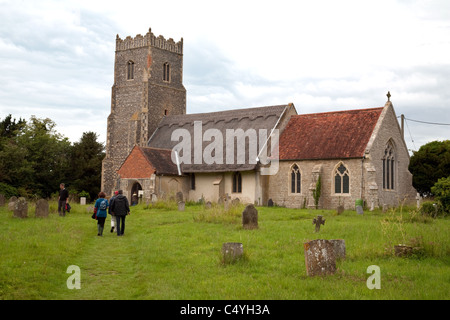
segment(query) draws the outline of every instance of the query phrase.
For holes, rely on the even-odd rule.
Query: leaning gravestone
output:
[[[15,202],[14,209],[14,217],[22,218],[26,218],[28,214],[28,204],[25,198],[21,197]]]
[[[5,200],[6,202],[5,198],[6,197],[2,194],[0,194],[0,206],[4,206],[5,204]]]
[[[242,220],[243,228],[246,229],[257,229],[258,227],[258,212],[256,208],[255,208],[253,204],[249,204],[244,210],[242,214]]]
[[[334,274],[336,270],[336,262],[334,248],[332,243],[327,240],[317,239],[304,243],[304,249],[306,269],[308,276],[325,275]]]
[[[35,217],[48,217],[49,211],[49,205],[47,200],[43,199],[40,199],[36,202]]]
[[[227,264],[227,263],[231,263],[235,262],[241,258],[243,257],[243,243],[230,242],[228,243],[224,243],[222,247],[223,262]]]

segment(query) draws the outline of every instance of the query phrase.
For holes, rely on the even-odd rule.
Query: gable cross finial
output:
[[[386,96],[388,97],[388,101],[390,101],[390,97],[391,97],[390,91],[389,90]]]

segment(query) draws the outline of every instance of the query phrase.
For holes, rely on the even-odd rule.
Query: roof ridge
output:
[[[365,111],[369,111],[380,110],[380,111],[385,107],[375,107],[371,108],[368,108],[354,109],[335,111],[319,112],[315,113],[311,113],[294,115],[292,116],[296,117],[304,116],[319,115],[333,114],[344,113],[353,113]]]

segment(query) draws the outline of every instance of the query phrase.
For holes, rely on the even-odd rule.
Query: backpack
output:
[[[106,200],[103,200],[100,204],[99,209],[102,210],[106,210],[107,206],[107,204]]]

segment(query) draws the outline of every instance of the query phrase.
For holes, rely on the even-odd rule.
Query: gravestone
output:
[[[206,201],[205,208],[207,209],[211,209],[212,205],[212,204],[209,200],[207,203]]]
[[[255,208],[253,204],[249,204],[244,210],[242,214],[242,220],[243,228],[246,229],[257,229],[258,227],[258,212],[256,208]]]
[[[241,258],[243,257],[243,243],[230,242],[228,243],[224,243],[222,247],[223,262],[226,263],[231,263],[235,262]]]
[[[16,196],[12,196],[9,200],[8,205],[8,210],[10,211],[14,211],[15,205],[16,200],[17,202],[17,198]]]
[[[333,244],[328,240],[317,239],[304,243],[304,248],[306,271],[308,276],[327,275],[336,273],[336,261],[334,249]]]
[[[48,217],[49,211],[49,204],[47,200],[43,199],[40,199],[36,202],[35,217]]]
[[[6,197],[2,194],[0,194],[0,206],[4,206],[5,204],[5,200],[6,202],[5,198]]]
[[[184,201],[180,201],[179,203],[178,201],[178,211],[185,211],[185,203]]]
[[[313,224],[315,224],[315,231],[316,233],[320,231],[320,227],[321,223],[323,226],[325,223],[325,219],[321,219],[324,217],[320,215],[317,216],[317,217],[313,219]]]
[[[181,192],[177,192],[176,195],[176,199],[177,203],[182,202],[183,202],[183,193]]]
[[[80,197],[80,205],[86,205],[86,197]]]
[[[151,200],[152,204],[156,203],[158,199],[157,200],[157,195],[154,193],[152,193],[151,196]]]
[[[238,206],[240,203],[240,199],[238,198],[236,198],[231,201],[232,206]]]
[[[329,240],[333,246],[336,260],[339,259],[345,259],[346,255],[346,251],[345,240],[341,239],[337,239],[333,240]]]
[[[21,197],[17,199],[14,204],[14,217],[21,218],[26,218],[28,214],[28,204],[25,198]]]
[[[274,205],[274,203],[272,199],[269,199],[268,202],[268,207],[273,207]]]
[[[356,210],[358,214],[362,215],[363,213],[363,207],[359,205],[357,207],[356,205]]]
[[[337,215],[339,215],[343,213],[345,208],[344,207],[343,205],[339,205],[337,208]]]

